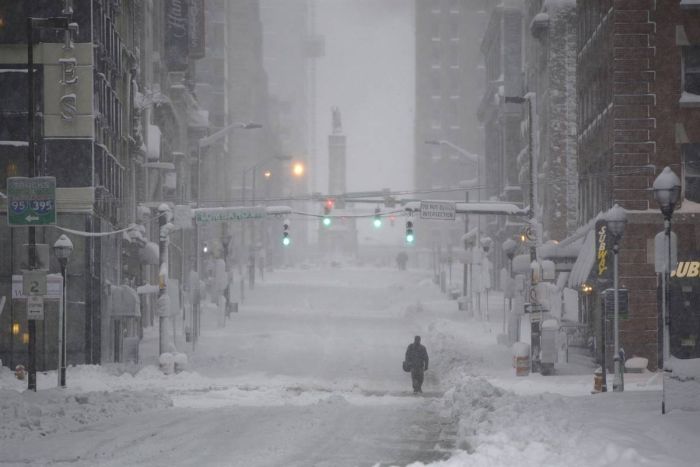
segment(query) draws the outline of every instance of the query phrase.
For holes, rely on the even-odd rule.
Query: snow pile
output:
[[[665,373],[666,404],[668,410],[700,411],[700,359],[681,359],[671,358],[667,366],[671,373]]]
[[[147,410],[162,409],[172,406],[171,400],[161,392],[136,392],[128,391],[73,393],[58,389],[43,390],[36,392],[29,391],[21,392],[0,388],[0,452],[4,443],[36,437],[42,437],[58,431],[74,430],[83,425],[114,417],[134,414]]]
[[[568,399],[559,395],[547,394],[522,397],[495,387],[482,378],[468,378],[446,393],[444,401],[454,417],[459,418],[458,447],[462,450],[448,460],[428,464],[437,467],[477,466],[502,467],[516,465],[522,467],[549,465],[574,467],[579,466],[621,466],[628,467],[650,464],[649,460],[640,455],[634,448],[618,446],[612,442],[606,441],[597,446],[590,446],[590,434],[576,417],[571,415],[571,408]],[[413,463],[410,467],[420,467],[423,463]]]

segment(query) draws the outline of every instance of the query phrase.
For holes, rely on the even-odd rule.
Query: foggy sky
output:
[[[318,191],[328,192],[327,166],[328,152],[327,137],[331,130],[331,106],[338,106],[342,114],[343,129],[348,138],[347,191],[370,190],[388,188],[393,190],[411,188],[413,184],[414,55],[414,33],[413,0],[317,0],[317,33],[325,37],[326,55],[317,61],[317,117]]]

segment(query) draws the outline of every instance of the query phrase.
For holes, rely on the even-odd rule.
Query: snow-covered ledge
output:
[[[681,9],[700,9],[700,0],[681,0],[680,5]]]
[[[691,93],[684,91],[679,99],[679,103],[681,107],[700,107],[700,95]],[[696,1],[700,2],[700,0]],[[700,3],[697,4],[700,5]]]

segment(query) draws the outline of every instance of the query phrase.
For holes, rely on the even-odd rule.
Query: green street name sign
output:
[[[7,191],[8,223],[10,227],[39,226],[56,224],[56,208],[55,204],[56,182],[55,177],[9,177],[7,181]]]
[[[236,221],[242,221],[252,219],[261,219],[266,217],[267,211],[265,207],[259,206],[257,207],[235,207],[213,208],[203,208],[195,209],[195,221],[197,225],[212,223]]]

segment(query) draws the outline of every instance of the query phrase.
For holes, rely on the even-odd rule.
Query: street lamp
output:
[[[251,201],[251,205],[254,206],[256,201],[256,189],[257,169],[266,164],[272,161],[290,161],[293,156],[285,155],[275,155],[266,158],[256,163],[242,171],[242,204],[246,205],[246,179],[248,174],[252,172]],[[250,262],[249,267],[249,285],[252,290],[254,285],[255,275],[255,256],[251,250],[249,257]],[[255,231],[256,221],[251,219],[250,229],[251,235],[251,242],[255,241]],[[246,227],[244,224],[241,239],[241,247],[245,249],[246,241]]]
[[[254,205],[256,198],[256,173],[258,168],[274,160],[281,161],[290,161],[293,156],[285,155],[276,155],[274,156],[268,157],[243,170],[242,175],[242,197],[243,205],[245,205],[246,179],[248,174],[252,172],[251,200],[251,204]],[[266,179],[270,178],[272,174],[271,171],[266,171],[265,175]]]
[[[58,346],[59,350],[58,355],[58,383],[60,387],[66,387],[66,346],[67,310],[67,275],[66,270],[68,261],[73,249],[73,244],[69,238],[63,233],[53,245],[54,254],[60,264],[62,279],[62,295],[61,312],[59,313],[58,322],[59,331],[58,336]]]
[[[662,273],[662,309],[663,341],[662,362],[665,369],[670,355],[670,341],[669,330],[670,320],[669,299],[668,294],[671,266],[671,219],[676,205],[680,198],[681,186],[680,179],[667,165],[654,181],[653,186],[654,197],[657,202],[664,217],[665,237],[666,241],[667,261],[666,266]],[[664,389],[662,403],[662,414],[665,414],[665,391]]]
[[[236,122],[225,127],[217,131],[210,135],[200,138],[197,142],[197,165],[196,188],[196,204],[197,208],[201,207],[201,164],[202,150],[218,141],[237,129],[248,130],[263,128],[261,124],[253,122]],[[198,324],[200,308],[200,298],[197,292],[193,305],[193,337],[192,335],[193,349],[199,334],[199,328]],[[199,280],[200,247],[199,244],[199,226],[195,223],[194,235],[195,253],[195,261],[194,268],[196,273],[197,283]]]
[[[292,172],[294,176],[299,177],[303,176],[305,172],[305,167],[303,163],[301,162],[295,162],[292,168]]]
[[[614,275],[613,285],[614,291],[614,369],[613,392],[620,392],[624,391],[623,367],[619,364],[622,351],[619,344],[619,308],[618,263],[619,243],[623,235],[627,221],[625,209],[616,204],[608,211],[606,218],[608,229],[612,235],[613,243],[614,263],[613,267]]]

